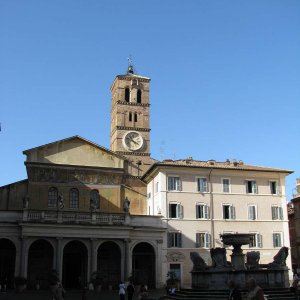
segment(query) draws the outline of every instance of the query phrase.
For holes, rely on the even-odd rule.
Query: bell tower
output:
[[[141,176],[153,163],[150,157],[150,142],[149,111],[150,104],[149,101],[149,90],[150,78],[135,74],[133,65],[129,63],[126,74],[122,75],[117,75],[111,87],[112,98],[111,117],[110,149],[115,152],[128,158],[130,163],[129,172],[132,175],[137,176]]]

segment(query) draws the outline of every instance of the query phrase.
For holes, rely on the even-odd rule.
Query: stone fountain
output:
[[[274,257],[273,262],[266,265],[259,265],[260,252],[256,251],[249,251],[246,255],[243,253],[242,246],[250,244],[251,240],[254,238],[254,234],[244,233],[237,233],[233,234],[224,234],[220,236],[224,245],[233,246],[231,257],[231,262],[227,262],[226,255],[226,249],[221,247],[213,248],[210,251],[212,261],[212,265],[208,266],[198,252],[191,252],[190,256],[193,263],[193,268],[191,272],[192,276],[192,288],[199,289],[212,289],[219,290],[228,289],[227,282],[232,279],[241,288],[246,288],[246,283],[250,277],[254,277],[260,286],[264,288],[279,287],[289,287],[288,269],[285,262],[288,255],[288,248],[283,246]]]
[[[247,269],[245,263],[245,255],[242,250],[241,246],[250,244],[251,240],[255,238],[255,234],[245,233],[238,233],[234,234],[226,234],[220,235],[220,236],[222,240],[223,244],[230,246],[232,244],[233,248],[231,256],[231,260],[232,268],[235,270],[245,270]]]

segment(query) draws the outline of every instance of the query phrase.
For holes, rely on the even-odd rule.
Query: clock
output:
[[[127,150],[132,151],[136,151],[142,148],[144,142],[143,138],[139,132],[133,131],[128,131],[130,132],[126,132],[123,137],[123,145]]]

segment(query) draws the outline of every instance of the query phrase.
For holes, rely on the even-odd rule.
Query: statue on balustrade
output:
[[[130,202],[128,198],[126,196],[123,203],[123,211],[127,213],[129,212],[130,208]]]

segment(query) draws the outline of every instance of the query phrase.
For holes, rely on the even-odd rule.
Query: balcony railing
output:
[[[112,213],[86,212],[60,211],[54,211],[28,210],[24,209],[22,218],[23,222],[48,223],[78,224],[96,224],[121,225],[149,227],[164,228],[166,227],[166,225],[159,216],[137,215],[132,215],[128,213]],[[6,221],[14,221],[12,220],[6,219]],[[1,219],[1,213],[0,215],[0,221]]]
[[[66,223],[78,223],[83,224],[81,223],[90,224],[128,224],[130,221],[130,216],[127,214],[110,214],[93,212],[89,213],[85,212],[79,212],[57,211],[49,211],[27,210],[29,211],[24,210],[23,215],[23,221],[32,222],[43,222]]]

